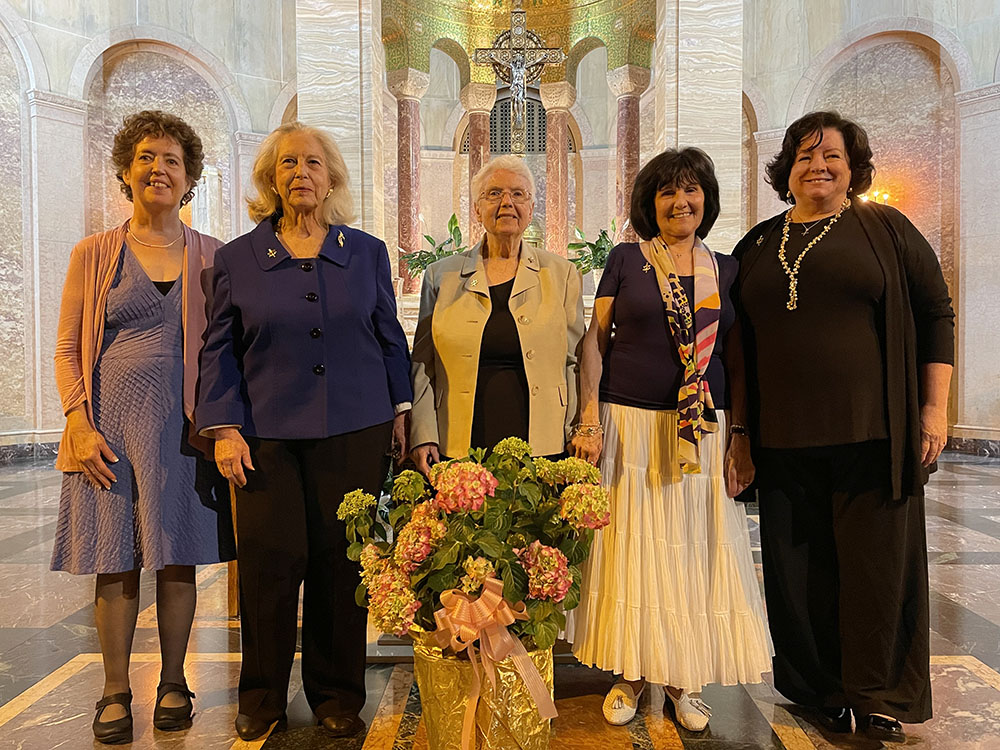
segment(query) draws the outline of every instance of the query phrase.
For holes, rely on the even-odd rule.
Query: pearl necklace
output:
[[[787,309],[791,311],[797,308],[798,291],[797,293],[799,268],[808,251],[822,239],[841,216],[845,210],[851,206],[850,198],[845,198],[839,209],[831,218],[829,222],[817,236],[810,241],[796,259],[792,267],[788,265],[785,252],[793,208],[788,210],[785,217],[778,257],[782,267],[789,280],[789,298],[786,304]]]

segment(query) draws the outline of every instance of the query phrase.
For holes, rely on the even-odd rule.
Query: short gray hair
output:
[[[508,154],[493,158],[479,169],[473,178],[471,184],[470,197],[473,204],[477,201],[488,178],[495,172],[501,170],[509,171],[521,176],[528,182],[531,195],[531,204],[535,205],[535,192],[536,188],[534,178],[523,158]]]

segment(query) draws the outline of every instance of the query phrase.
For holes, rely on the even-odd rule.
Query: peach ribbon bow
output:
[[[495,577],[489,577],[484,581],[480,597],[474,601],[466,594],[456,589],[441,592],[442,608],[435,612],[436,630],[433,634],[441,648],[450,647],[457,653],[468,648],[473,670],[473,679],[469,687],[468,699],[463,725],[462,750],[472,750],[473,745],[476,710],[481,690],[481,681],[476,656],[475,641],[479,639],[484,671],[492,686],[496,689],[495,663],[510,657],[534,701],[540,717],[544,719],[555,718],[557,712],[548,688],[521,642],[509,632],[508,626],[519,620],[528,620],[523,602],[511,606],[503,597],[503,582]]]

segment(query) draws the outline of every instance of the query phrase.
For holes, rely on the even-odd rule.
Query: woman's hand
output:
[[[254,470],[251,459],[249,446],[242,437],[238,428],[232,427],[217,428],[214,433],[215,443],[215,462],[220,473],[229,481],[243,488],[246,484],[246,475],[244,469]]]
[[[570,440],[567,449],[569,453],[590,463],[596,465],[601,455],[603,448],[603,433],[599,433],[592,435],[575,434]]]
[[[920,409],[921,447],[921,461],[923,466],[927,467],[937,460],[946,445],[947,439],[947,409],[926,404]]]
[[[408,454],[408,432],[410,417],[410,410],[398,414],[394,417],[392,431],[392,456],[397,459],[401,459]]]
[[[755,474],[755,469],[750,454],[750,446],[748,436],[734,433],[730,437],[724,460],[724,473],[727,496],[734,498],[745,490],[753,481]]]
[[[440,456],[437,443],[426,443],[412,449],[410,456],[416,465],[419,471],[429,478],[430,468],[433,464],[440,462]]]
[[[82,408],[67,414],[67,443],[72,459],[82,465],[82,472],[95,486],[108,490],[116,479],[106,462],[115,463],[119,460],[107,444],[103,436],[90,424]]]

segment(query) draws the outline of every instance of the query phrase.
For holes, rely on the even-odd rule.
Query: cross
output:
[[[512,0],[511,27],[497,36],[491,48],[477,48],[474,53],[474,64],[492,65],[497,77],[509,85],[511,94],[511,153],[523,156],[526,152],[526,133],[525,110],[526,86],[540,78],[545,65],[562,63],[566,56],[562,48],[546,48],[538,35],[526,28],[526,13],[522,7],[522,0]]]

